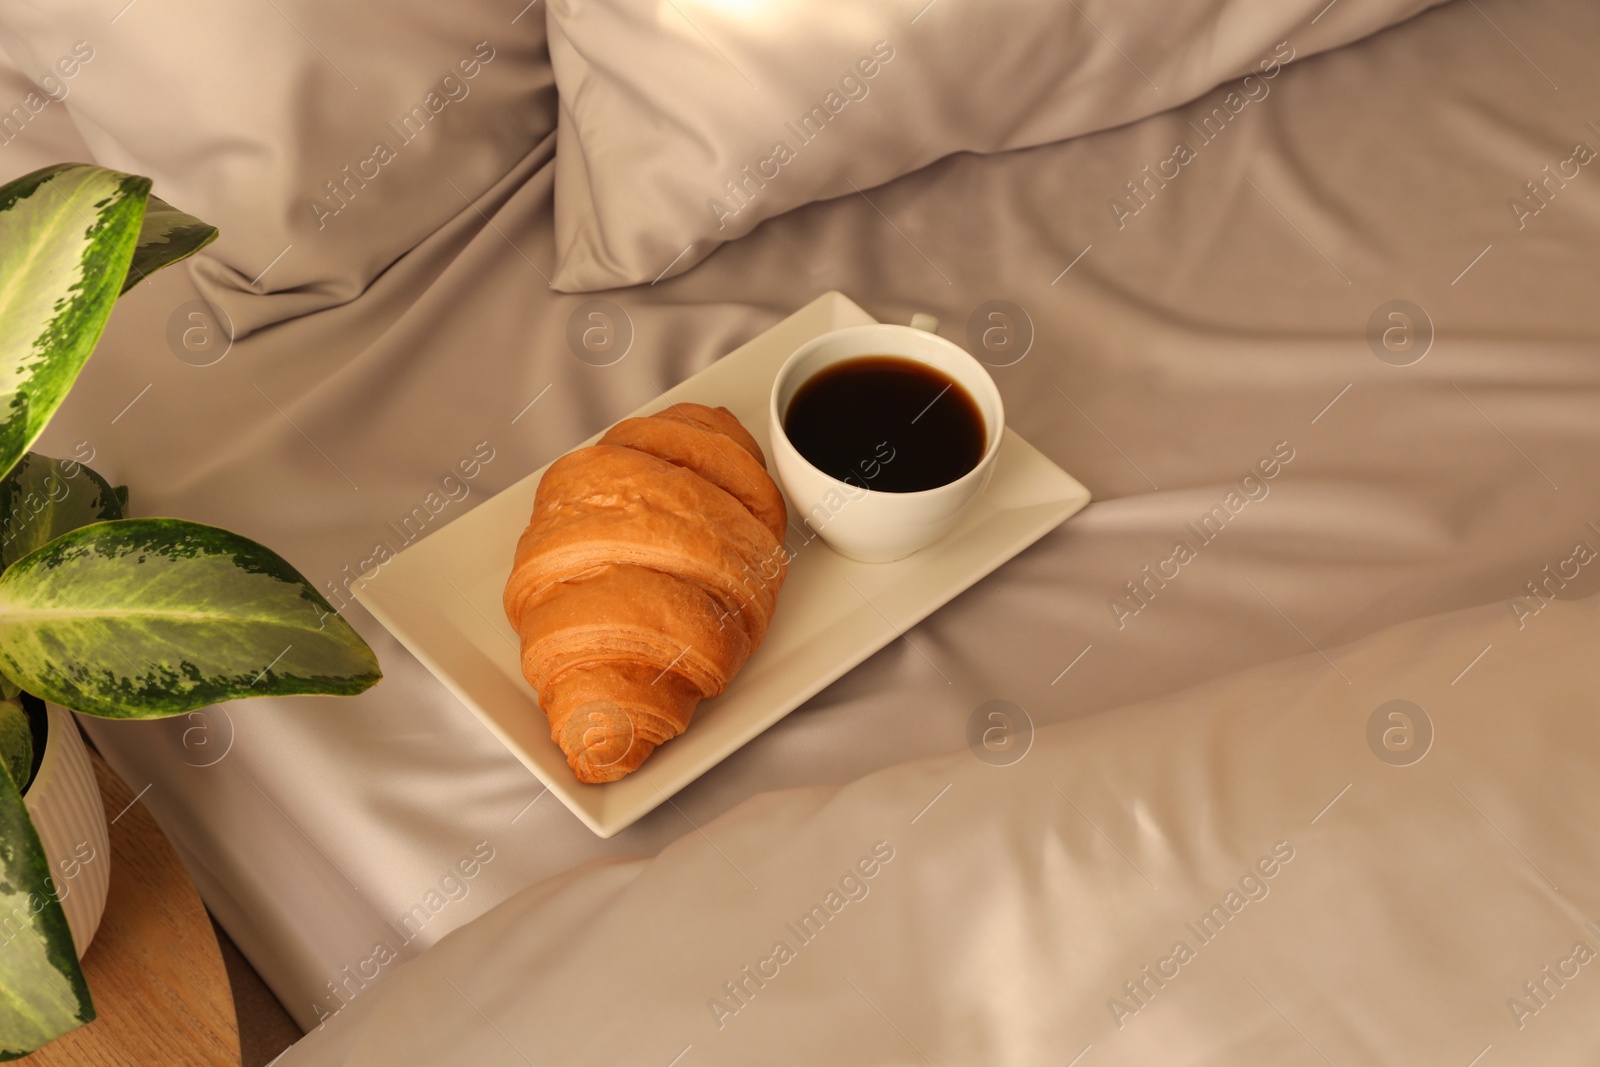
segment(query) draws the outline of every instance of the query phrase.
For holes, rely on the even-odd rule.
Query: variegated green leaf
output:
[[[264,546],[222,529],[176,519],[129,519],[86,526],[62,536],[13,564],[0,578],[0,668],[27,691],[83,712],[122,719],[175,715],[233,698],[304,693],[355,694],[380,679],[377,661],[365,643],[292,566]]]
[[[27,714],[19,703],[9,698],[0,702],[0,761],[9,769],[12,779],[25,787],[30,774],[33,754],[32,732]]]
[[[140,228],[150,180],[86,165],[66,164],[40,170],[0,187],[0,471],[8,471],[35,441],[66,394],[97,343],[125,277]]]
[[[17,1059],[96,1017],[91,998],[78,963],[70,930],[49,876],[49,865],[11,772],[0,766],[0,1060]]]
[[[0,483],[0,570],[62,534],[85,525],[125,517],[126,488],[114,489],[93,470],[75,461],[61,461],[29,451]]]
[[[160,269],[193,255],[217,237],[217,229],[151,195],[148,199],[135,251],[121,291],[127,291]]]

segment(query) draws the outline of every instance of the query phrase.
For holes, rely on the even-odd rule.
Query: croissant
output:
[[[727,409],[686,403],[617,424],[595,445],[567,454],[549,466],[538,487],[529,524],[520,539],[504,597],[506,615],[521,637],[521,666],[576,777],[589,784],[617,780],[636,769],[658,745],[684,732],[700,700],[720,695],[765,637],[787,569],[785,504],[754,438]]]

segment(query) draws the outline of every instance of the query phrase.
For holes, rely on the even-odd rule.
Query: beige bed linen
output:
[[[1165,698],[1045,729],[1015,765],[990,766],[966,751],[898,765],[846,785],[790,790],[750,800],[651,858],[593,864],[513,897],[330,1018],[279,1062],[282,1067],[608,1065],[743,1065],[1221,1067],[1244,1065],[1593,1064],[1600,1051],[1600,799],[1593,772],[1600,755],[1600,672],[1590,651],[1600,619],[1600,598],[1554,606],[1520,648],[1451,685],[1461,658],[1502,636],[1495,606],[1417,620],[1347,645],[1249,670]],[[1429,712],[1436,731],[1427,754],[1406,766],[1378,758],[1368,746],[1370,713],[1400,695]]]
[[[1119,0],[1082,0],[1068,5],[1024,0],[987,0],[982,4],[840,0],[551,0],[548,6],[550,51],[561,101],[556,179],[556,288],[580,292],[657,280],[687,271],[723,243],[743,236],[767,219],[809,202],[867,190],[955,152],[993,152],[1047,143],[1125,124],[1186,102],[1228,80],[1211,126],[1220,131],[1249,105],[1265,100],[1285,63],[1355,40],[1413,16],[1440,0],[1343,0],[1336,12],[1326,0],[1195,0],[1175,5],[1124,4]]]
[[[497,0],[401,0],[380,5],[283,0],[240,5],[198,0],[18,0],[0,9],[0,43],[18,68],[40,83],[37,110],[24,92],[0,103],[0,140],[37,141],[33,123],[71,115],[96,163],[153,177],[158,193],[223,231],[195,272],[240,338],[262,325],[354,299],[393,261],[462,209],[556,127],[556,99],[541,9],[520,13]]]
[[[338,580],[484,442],[494,458],[436,520],[443,524],[826,290],[839,288],[885,321],[931,310],[958,341],[979,305],[1000,298],[1025,308],[1038,336],[1025,359],[995,371],[1015,428],[1095,491],[1088,510],[837,683],[624,835],[598,842],[358,607],[346,612],[378,650],[388,678],[356,701],[249,701],[203,721],[91,725],[92,735],[161,820],[225,926],[302,1022],[313,1023],[335,980],[359,991],[378,942],[405,958],[528,884],[601,856],[652,854],[762,790],[846,782],[906,759],[960,750],[972,711],[993,698],[1020,703],[1040,726],[1104,711],[1438,612],[1489,604],[1483,647],[1462,649],[1458,670],[1513,670],[1554,609],[1519,618],[1511,605],[1583,541],[1600,548],[1596,463],[1599,210],[1587,168],[1520,220],[1507,204],[1588,141],[1600,84],[1589,54],[1600,20],[1589,6],[1483,0],[1447,5],[1364,43],[1295,65],[1131,218],[1110,208],[1125,183],[1170,154],[1189,117],[1182,111],[1065,144],[989,158],[955,157],[873,193],[800,209],[661,285],[607,294],[631,319],[636,342],[621,363],[594,367],[567,349],[567,320],[585,301],[544,287],[554,260],[548,144],[377,280],[361,301],[260,332],[204,368],[175,357],[168,331],[192,313],[193,287],[172,271],[123,302],[98,353],[43,445],[60,454],[87,440],[103,473],[132,485],[135,511],[219,522],[269,542],[320,583]],[[1130,619],[1108,607],[1282,443],[1294,457]],[[1411,367],[1382,362],[1368,344],[1369,318],[1398,298],[1420,303],[1436,327],[1431,350]],[[56,157],[43,132],[0,153],[12,173]],[[1550,591],[1561,599],[1594,592],[1600,569],[1588,565]],[[452,872],[482,844],[494,852],[469,881]],[[1562,679],[1518,674],[1531,700]]]

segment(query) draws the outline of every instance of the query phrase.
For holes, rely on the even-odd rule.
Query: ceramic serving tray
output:
[[[793,559],[766,641],[721,696],[701,703],[687,732],[657,749],[637,771],[616,782],[589,786],[575,780],[520,669],[518,637],[504,616],[501,599],[517,541],[527,522],[543,467],[390,560],[355,596],[492,731],[572,812],[600,837],[610,837],[639,819],[818,692],[1078,511],[1091,498],[1087,489],[1008,428],[991,482],[956,528],[940,541],[899,562],[870,564],[847,560],[792,520],[789,546]],[[782,362],[807,339],[837,328],[875,321],[845,296],[829,292],[638,411],[640,417],[685,400],[729,408],[769,452],[767,405],[773,379]]]

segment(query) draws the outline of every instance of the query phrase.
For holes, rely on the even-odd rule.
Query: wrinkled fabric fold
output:
[[[1599,991],[1581,985],[1600,945],[1600,861],[1589,840],[1600,811],[1591,768],[1600,757],[1600,676],[1588,651],[1600,620],[1600,597],[1555,607],[1539,635],[1452,685],[1459,664],[1503,630],[1492,607],[1410,622],[1355,643],[1233,675],[1167,698],[1039,731],[1021,758],[998,765],[968,751],[901,765],[844,785],[755,797],[648,860],[598,864],[513,897],[327,1020],[280,1061],[287,1067],[357,1067],[413,1059],[435,1065],[668,1063],[677,1054],[701,1064],[788,1063],[964,1063],[1024,1067],[1090,1055],[1103,1064],[1293,1062],[1409,1064],[1503,1049],[1549,1065],[1589,1063],[1600,1048]]]

